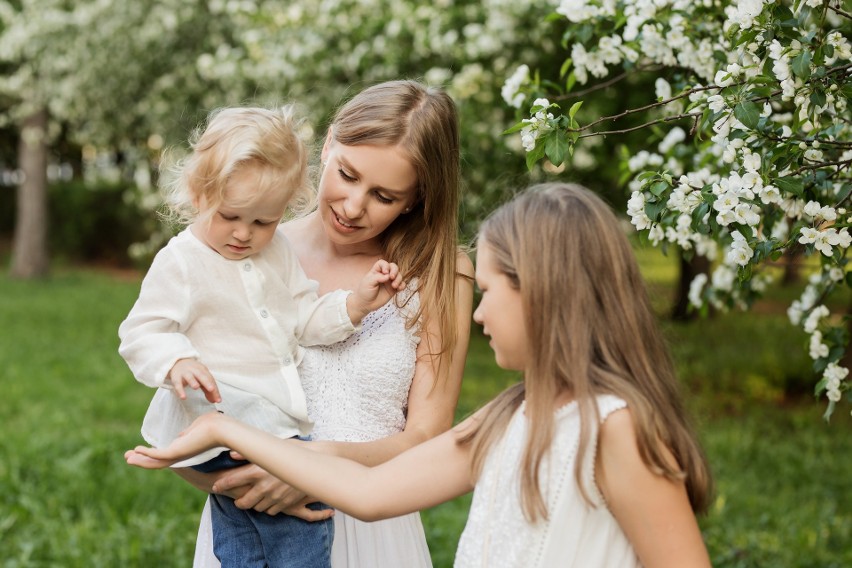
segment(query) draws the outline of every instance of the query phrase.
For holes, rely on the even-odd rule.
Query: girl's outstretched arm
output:
[[[220,414],[211,413],[198,418],[187,431],[166,448],[158,449],[141,446],[126,452],[125,457],[129,464],[147,468],[163,468],[211,447],[226,446],[238,451],[247,459],[297,488],[359,519],[370,521],[402,515],[436,505],[472,490],[468,446],[461,447],[456,444],[456,428],[397,456],[392,460],[372,468],[347,459],[312,451],[299,441],[280,439]]]
[[[651,471],[640,457],[633,420],[629,408],[613,412],[601,426],[596,464],[596,479],[609,508],[633,546],[643,566],[647,568],[673,567],[682,568],[710,568],[711,563],[683,483],[671,481]],[[673,464],[675,457],[669,456]]]

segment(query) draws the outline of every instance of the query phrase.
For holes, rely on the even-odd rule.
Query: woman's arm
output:
[[[469,342],[473,296],[473,265],[466,255],[460,253],[457,262],[457,270],[466,277],[458,276],[456,284],[457,341],[451,354],[450,365],[444,371],[445,375],[438,377],[437,362],[430,354],[428,337],[432,338],[431,345],[439,345],[441,337],[436,325],[432,325],[421,333],[421,340],[418,346],[415,372],[409,392],[406,422],[403,432],[370,442],[315,442],[320,451],[354,460],[365,465],[378,465],[400,454],[410,448],[426,441],[448,430],[453,424]]]
[[[425,334],[418,347],[415,372],[409,392],[406,424],[403,432],[370,442],[344,442],[322,441],[311,442],[312,449],[350,459],[366,465],[377,465],[389,460],[410,448],[434,437],[450,428],[454,419],[469,341],[473,296],[473,266],[466,254],[460,254],[457,261],[457,270],[466,277],[457,278],[456,298],[457,324],[457,342],[452,354],[452,359],[444,377],[438,377],[436,368],[429,353]],[[213,487],[215,493],[227,493],[236,488],[250,486],[236,501],[238,508],[251,508],[273,514],[284,512],[305,518],[316,513],[302,506],[293,507],[303,496],[292,491],[278,479],[257,470],[240,468],[228,471],[218,479]],[[441,338],[434,326],[429,331],[433,337]]]
[[[651,471],[640,457],[634,424],[629,408],[613,412],[601,426],[596,465],[596,479],[609,508],[633,546],[642,564],[647,568],[673,567],[684,568],[696,567],[711,568],[710,560],[683,483],[672,481]],[[671,462],[675,462],[674,457],[670,455]]]
[[[221,445],[233,448],[254,463],[297,488],[359,519],[370,521],[397,516],[436,505],[472,490],[469,447],[456,444],[457,429],[447,432],[398,456],[389,462],[371,468],[350,460],[313,451],[296,441],[280,439],[223,415],[211,413],[198,418],[189,429],[167,447],[158,449],[141,446],[125,454],[128,463],[145,467],[164,467],[207,449]]]

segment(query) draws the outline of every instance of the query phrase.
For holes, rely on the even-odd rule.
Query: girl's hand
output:
[[[188,387],[196,390],[202,389],[207,400],[211,403],[217,403],[221,402],[221,397],[215,380],[209,370],[205,365],[194,359],[181,359],[176,362],[168,373],[168,377],[173,386],[176,395],[181,399],[186,399],[185,388]]]
[[[217,425],[226,427],[225,422],[232,419],[218,413],[208,413],[198,418],[177,438],[168,446],[164,448],[155,448],[144,446],[139,446],[125,453],[125,458],[128,464],[147,469],[161,469],[200,453],[206,450],[219,446]]]
[[[347,306],[351,320],[357,325],[366,314],[380,307],[389,301],[392,296],[405,287],[399,268],[396,264],[382,260],[378,260],[360,282],[356,290],[347,299]]]

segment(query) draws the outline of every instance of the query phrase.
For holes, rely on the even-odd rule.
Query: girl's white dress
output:
[[[555,436],[550,452],[541,465],[540,482],[549,514],[549,520],[531,524],[523,517],[520,496],[519,470],[527,436],[527,422],[522,404],[512,418],[503,437],[491,450],[475,489],[468,520],[460,540],[455,563],[456,568],[482,567],[495,568],[544,568],[561,567],[632,568],[641,566],[632,546],[608,509],[594,481],[594,454],[597,444],[592,442],[586,454],[582,470],[583,483],[596,506],[591,508],[583,499],[575,479],[574,468],[579,440],[579,415],[577,403],[573,402],[557,410]],[[604,395],[597,398],[602,421],[613,411],[626,407],[626,402],[614,396]]]
[[[407,305],[399,309],[393,301],[364,317],[361,330],[338,344],[306,348],[299,370],[308,403],[309,416],[316,423],[311,437],[316,440],[367,442],[390,436],[403,430],[409,390],[414,373],[419,333],[418,327],[405,329],[406,315],[417,309],[420,297],[414,293]],[[334,518],[335,532],[332,553],[332,567],[337,568],[408,568],[431,567],[431,561],[419,513],[368,523],[362,522],[336,510]],[[194,564],[195,568],[214,568],[220,565],[212,553],[212,538],[209,519],[209,508],[206,504],[200,525]]]

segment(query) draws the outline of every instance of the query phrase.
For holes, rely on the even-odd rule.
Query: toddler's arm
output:
[[[394,294],[405,287],[397,265],[383,260],[378,260],[367,274],[363,277],[356,290],[347,297],[347,310],[350,318],[355,325],[359,324],[363,318],[368,313],[377,309],[389,301]]]
[[[120,325],[118,332],[121,342],[118,351],[127,363],[136,379],[147,386],[156,388],[166,386],[169,373],[177,361],[184,359],[198,359],[199,353],[181,330],[191,318],[190,312],[192,303],[182,263],[166,247],[156,256],[142,284],[139,297],[125,320]]]

